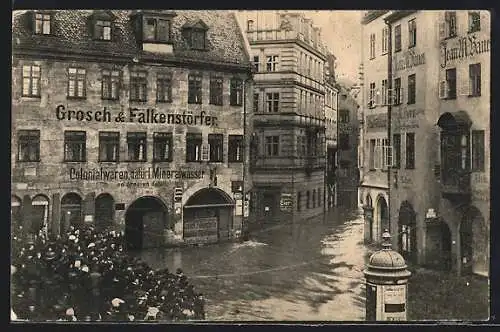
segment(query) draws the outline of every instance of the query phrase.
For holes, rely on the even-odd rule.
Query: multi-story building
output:
[[[385,16],[389,33],[389,50],[387,78],[391,84],[386,91],[380,90],[381,97],[388,96],[388,114],[380,123],[390,123],[389,132],[390,141],[382,162],[388,166],[389,184],[391,233],[398,235],[393,237],[394,242],[408,262],[485,275],[489,275],[489,184],[489,145],[484,144],[489,136],[490,92],[490,17],[488,11],[395,11]]]
[[[313,27],[312,22],[301,14],[282,12],[249,12],[246,16],[247,28],[246,32],[251,48],[255,74],[252,145],[251,158],[252,178],[255,197],[256,220],[261,221],[282,222],[310,217],[321,214],[324,210],[325,147],[324,86],[324,66],[326,51],[321,41],[320,29]]]
[[[363,206],[365,221],[365,232],[364,237],[366,242],[379,242],[384,229],[389,229],[389,215],[388,211],[389,193],[387,166],[383,163],[382,153],[386,151],[387,141],[387,106],[386,98],[380,93],[387,84],[388,74],[387,70],[388,64],[387,60],[388,48],[388,30],[384,18],[390,13],[385,10],[368,11],[362,19],[362,65],[360,69],[362,77],[362,104],[359,109],[362,116],[363,129],[360,136],[363,141],[363,156],[362,175],[359,192],[360,202]]]
[[[359,129],[358,112],[359,106],[355,98],[352,93],[356,93],[356,90],[352,91],[350,87],[340,85],[339,98],[338,125],[338,147],[337,157],[338,161],[337,176],[337,185],[338,205],[347,208],[354,208],[358,206],[358,188],[360,178],[358,164],[358,143],[359,137],[358,133]]]
[[[326,175],[325,179],[326,207],[328,209],[337,205],[337,195],[336,176],[338,143],[337,144],[338,128],[337,122],[338,112],[338,86],[335,79],[335,56],[331,53],[327,55],[327,58],[325,64],[325,125],[326,129],[325,133],[326,143]]]
[[[98,227],[113,227],[124,230],[129,249],[183,242],[187,243],[214,242],[233,238],[241,231],[244,208],[242,196],[250,187],[246,177],[245,124],[246,109],[251,96],[251,69],[248,46],[234,15],[225,11],[67,10],[46,11],[31,10],[15,12],[13,16],[12,115],[12,196],[11,211],[13,222],[32,232],[43,230],[54,236],[82,223],[93,223]]]

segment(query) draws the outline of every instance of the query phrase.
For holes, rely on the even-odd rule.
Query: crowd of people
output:
[[[67,233],[54,239],[49,239],[41,233],[28,241],[22,234],[22,229],[12,232],[11,295],[11,319],[37,321],[158,321],[204,320],[204,295],[196,292],[180,268],[172,274],[168,269],[154,270],[145,263],[127,254],[124,250],[124,238],[122,233],[114,231],[97,231],[91,224],[77,228],[71,227]]]

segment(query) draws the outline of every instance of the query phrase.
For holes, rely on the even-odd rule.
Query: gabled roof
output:
[[[209,27],[200,19],[196,19],[198,20],[189,20],[181,27],[184,29],[199,29],[208,30]]]
[[[119,10],[108,11],[115,16],[112,41],[102,41],[94,40],[88,25],[89,17],[93,14],[94,10],[54,10],[53,15],[52,36],[34,35],[30,29],[30,16],[27,11],[14,11],[12,29],[13,51],[14,57],[17,50],[31,50],[37,52],[42,51],[60,54],[64,52],[77,54],[83,56],[89,54],[103,56],[139,57],[152,60],[179,59],[186,59],[203,62],[229,63],[250,66],[250,60],[245,51],[245,46],[239,26],[234,15],[230,11],[216,10],[206,10],[202,11],[190,10],[176,10],[175,14],[171,11],[167,11],[172,18],[172,34],[173,54],[159,54],[148,52],[144,52],[134,29],[134,15],[141,11]],[[193,24],[203,23],[208,28],[206,38],[207,50],[194,50],[189,47],[182,35],[182,26]]]

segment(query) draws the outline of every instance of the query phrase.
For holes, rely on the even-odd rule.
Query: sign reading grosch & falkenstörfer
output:
[[[100,122],[132,123],[155,124],[174,124],[206,126],[217,127],[218,125],[217,117],[207,115],[205,111],[201,111],[198,115],[184,112],[180,113],[168,113],[159,111],[153,108],[142,109],[134,108],[129,108],[128,112],[121,111],[114,115],[105,106],[102,110],[92,111],[69,110],[63,105],[58,105],[55,111],[57,119],[61,121],[84,121],[89,122],[93,121]]]
[[[483,53],[490,52],[491,43],[491,39],[480,39],[474,34],[465,37],[461,37],[441,43],[441,67],[444,68],[446,67],[449,61],[471,57]]]

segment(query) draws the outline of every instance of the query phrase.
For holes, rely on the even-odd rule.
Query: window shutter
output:
[[[134,21],[135,28],[134,30],[137,44],[138,43],[142,43],[143,39],[143,18],[142,14],[138,13],[140,14],[136,14],[133,19]]]
[[[439,98],[441,99],[445,99],[447,96],[447,82],[444,80],[443,80],[439,82],[439,89],[438,87],[439,93]]]
[[[384,168],[388,168],[393,167],[393,147],[391,146],[387,146],[385,147],[386,151],[385,154],[386,158]]]
[[[380,169],[381,159],[381,150],[380,152],[381,147],[379,146],[375,146],[374,153],[374,168],[376,169]]]

